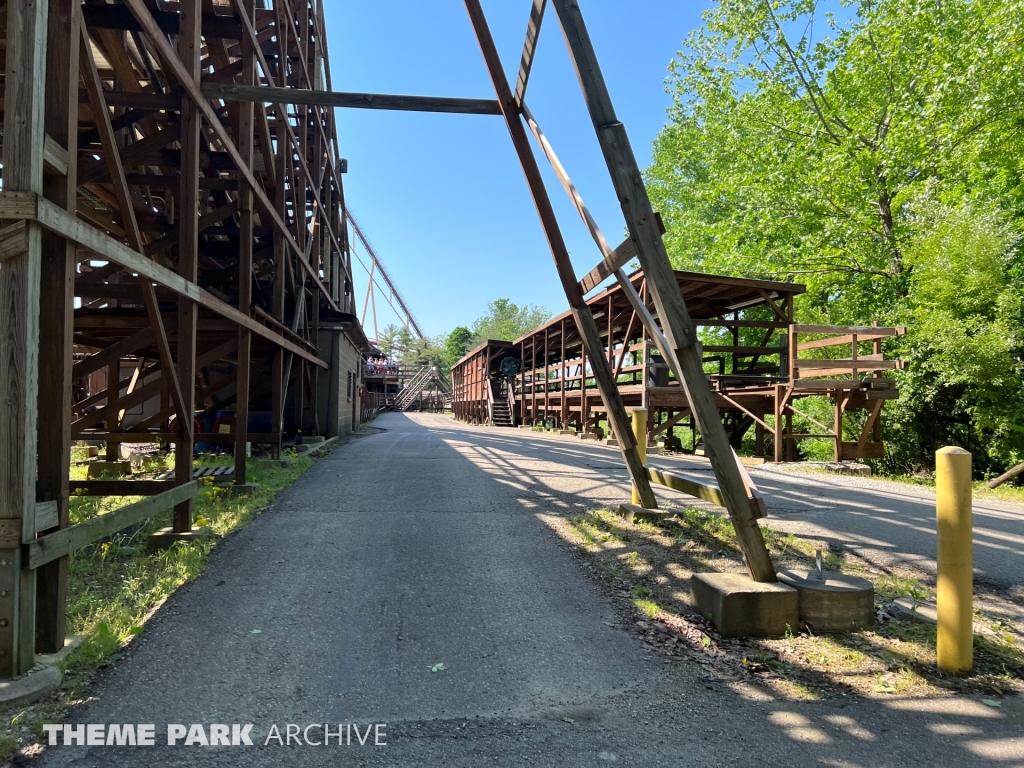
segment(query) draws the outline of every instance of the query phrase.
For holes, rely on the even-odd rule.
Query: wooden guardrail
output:
[[[162,512],[172,508],[178,503],[194,498],[198,491],[198,482],[192,481],[73,526],[25,542],[22,546],[24,568],[34,569],[109,536],[123,529],[144,521]],[[121,481],[126,485],[131,485],[133,481]]]

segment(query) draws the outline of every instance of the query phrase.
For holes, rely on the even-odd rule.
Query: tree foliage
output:
[[[970,447],[985,472],[1024,458],[1024,393],[1021,294],[1024,283],[1018,236],[1024,221],[1024,1],[1013,0],[853,0],[826,13],[812,0],[719,0],[671,64],[668,85],[674,101],[646,175],[653,200],[667,223],[666,241],[675,267],[742,276],[797,280],[808,285],[797,311],[804,322],[908,324],[907,338],[890,343],[890,351],[908,359],[908,370],[900,375],[901,400],[888,406],[893,470],[931,464],[930,451],[948,441]]]
[[[520,307],[507,298],[500,298],[489,302],[487,313],[475,321],[472,328],[474,343],[478,344],[488,339],[512,341],[522,336],[547,321],[550,315],[545,308],[535,305],[524,304]]]
[[[446,367],[450,370],[451,366],[464,356],[470,349],[474,338],[473,333],[470,329],[464,326],[458,326],[449,333],[445,340],[444,360]]]

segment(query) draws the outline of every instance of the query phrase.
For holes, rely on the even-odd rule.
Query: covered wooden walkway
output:
[[[794,298],[805,291],[800,284],[675,271],[678,285],[693,321],[711,342],[702,346],[705,371],[735,448],[753,426],[756,454],[765,455],[769,441],[774,461],[792,460],[797,441],[815,439],[831,441],[836,461],[882,457],[881,412],[885,401],[899,396],[885,372],[902,367],[901,361],[883,359],[882,339],[903,333],[903,328],[802,325],[796,322]],[[453,366],[455,416],[478,423],[495,423],[495,403],[510,402],[516,423],[587,432],[609,429],[605,407],[595,385],[592,367],[571,315],[568,311],[513,342],[487,341]],[[604,352],[627,410],[647,409],[649,441],[664,439],[669,447],[679,446],[676,428],[693,427],[692,411],[685,392],[655,348],[621,286],[615,285],[588,300],[604,341]],[[822,395],[831,399],[834,417],[827,425],[798,409],[800,399]],[[856,440],[844,439],[844,423],[855,410],[867,413],[857,418],[859,433]],[[654,315],[642,271],[628,277]],[[795,433],[792,422],[797,415],[815,425],[812,431]],[[510,357],[519,363],[513,377],[502,371],[502,363]]]

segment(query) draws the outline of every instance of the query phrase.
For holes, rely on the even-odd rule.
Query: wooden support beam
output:
[[[207,80],[201,83],[200,90],[206,98],[241,102],[341,108],[488,115],[501,115],[497,101],[480,99],[414,96],[381,94],[336,92],[295,88],[211,82]]]
[[[625,267],[629,262],[637,257],[638,252],[633,238],[628,238],[606,257],[580,281],[580,289],[585,295],[597,287],[606,279]]]
[[[110,345],[99,352],[88,357],[75,364],[71,371],[71,380],[76,381],[104,367],[112,360],[117,360],[153,343],[156,338],[155,330],[151,326]]]
[[[74,286],[76,263],[76,243],[45,229],[41,234],[41,272],[39,318],[39,358],[46,361],[46,375],[40,377],[38,395],[38,423],[37,498],[35,531],[45,533],[69,525],[70,422],[71,418]],[[77,157],[79,55],[79,3],[75,0],[49,0],[46,58],[45,137],[46,166],[59,172],[45,176],[43,194],[72,215],[76,209],[77,165],[67,159]],[[37,571],[35,650],[40,653],[55,653],[64,647],[66,631],[67,558],[60,558]]]
[[[645,508],[656,508],[657,502],[640,458],[621,396],[612,378],[612,370],[603,352],[600,334],[590,308],[586,304],[575,276],[561,231],[520,116],[520,111],[501,65],[500,59],[480,4],[479,0],[465,0],[465,4],[501,107],[504,118],[525,175],[547,238],[561,282],[585,347],[588,351],[595,379],[608,413],[608,418],[619,438],[618,443],[631,478]]]
[[[201,129],[204,112],[211,127],[221,125],[217,117],[201,107],[189,93],[188,87],[196,88],[200,78],[201,64],[201,0],[183,0],[179,3],[180,17],[180,31],[177,41],[177,51],[172,51],[166,37],[153,29],[155,22],[147,8],[130,6],[151,43],[163,50],[162,59],[165,69],[171,64],[177,80],[185,88],[181,103],[181,183],[178,200],[180,205],[179,218],[178,275],[191,285],[197,282],[200,199],[198,183],[200,172]],[[179,380],[184,383],[182,410],[187,416],[177,420],[178,436],[175,443],[175,481],[180,487],[192,482],[194,443],[193,431],[194,395],[197,369],[195,364],[198,305],[191,297],[179,296],[177,311],[177,372]],[[172,528],[177,534],[192,531],[192,496],[176,504]],[[230,140],[225,134],[224,142],[230,145]]]
[[[45,199],[31,193],[3,192],[0,196],[0,219],[20,219],[36,221],[45,227],[66,237],[96,253],[183,296],[198,301],[199,305],[235,323],[244,324],[254,333],[278,345],[320,367],[327,368],[328,364],[305,349],[289,341],[183,277],[161,266],[61,210]]]
[[[237,377],[235,429],[235,462],[234,483],[245,484],[247,480],[246,454],[248,431],[251,361],[251,330],[240,324],[238,332]],[[254,223],[253,194],[251,187],[243,183],[239,191],[240,229],[238,275],[239,311],[250,317],[252,300],[253,237],[252,232]],[[255,152],[254,108],[252,102],[245,102],[239,105],[238,124],[239,148],[243,162],[251,171]],[[255,82],[255,47],[252,40],[243,35],[241,46],[242,59],[241,85],[248,86]],[[242,0],[238,12],[250,20],[254,11],[253,0]]]
[[[0,528],[27,538],[35,535],[38,380],[40,282],[42,263],[42,228],[30,222],[25,226],[25,247],[18,255],[5,259],[0,267]],[[49,3],[40,1],[7,4],[3,161],[3,188],[42,195],[45,128],[46,60]],[[0,545],[0,679],[11,679],[28,671],[35,663],[36,573],[25,568],[19,547],[6,535]]]
[[[688,313],[667,255],[659,226],[623,125],[617,118],[578,4],[575,0],[552,0],[572,60],[630,232],[637,244],[639,257],[665,334],[678,359],[682,383],[704,439],[705,445],[746,559],[749,572],[754,581],[775,582],[776,575],[759,526],[747,500],[745,487],[706,378],[695,329]]]
[[[533,0],[531,11],[523,48],[515,92],[516,103],[521,106],[523,104],[534,60],[547,0]]]

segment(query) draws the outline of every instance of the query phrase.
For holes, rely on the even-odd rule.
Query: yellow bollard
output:
[[[637,449],[642,463],[646,466],[647,442],[647,409],[639,408],[632,411],[632,426],[633,432],[637,445]],[[632,504],[637,505],[641,505],[641,500],[635,485],[632,486]]]
[[[955,674],[964,674],[973,668],[973,598],[971,453],[956,447],[946,447],[936,452],[937,569],[937,661],[940,669]]]

